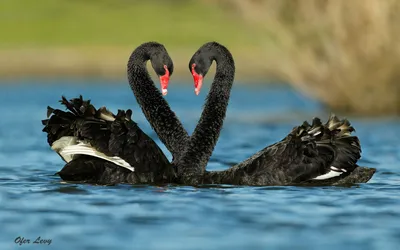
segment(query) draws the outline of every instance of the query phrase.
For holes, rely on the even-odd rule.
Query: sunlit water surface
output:
[[[130,185],[100,186],[71,184],[63,183],[54,173],[62,168],[64,163],[56,153],[52,152],[47,144],[40,120],[45,118],[47,105],[60,108],[58,101],[62,94],[70,98],[82,94],[98,106],[105,105],[113,111],[131,108],[138,124],[160,144],[156,136],[144,118],[128,86],[124,84],[104,85],[101,81],[69,83],[65,81],[56,85],[26,82],[21,85],[0,87],[0,222],[2,229],[0,236],[0,249],[217,249],[386,249],[399,249],[400,241],[400,120],[392,118],[369,119],[351,118],[362,144],[363,154],[359,164],[379,169],[370,182],[349,188],[339,187],[248,187],[196,188],[184,186],[134,186]],[[236,85],[233,90],[229,109],[222,133],[208,166],[208,170],[221,170],[243,160],[264,147],[284,137],[292,127],[317,115],[326,120],[329,113],[317,103],[285,87],[247,87]],[[208,87],[204,87],[200,96],[196,97],[191,86],[171,85],[167,99],[190,133],[197,123]],[[50,246],[33,243],[38,238],[51,241]],[[23,244],[22,237],[31,241]],[[165,153],[171,157],[162,144]]]

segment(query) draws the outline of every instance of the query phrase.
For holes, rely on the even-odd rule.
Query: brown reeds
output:
[[[321,100],[334,110],[353,113],[374,115],[387,114],[400,114],[400,1],[396,0],[254,0],[250,1],[236,0],[219,0],[217,2],[241,14],[241,16],[258,35],[261,50],[265,50],[266,69],[276,77],[288,81],[299,89]],[[261,48],[264,40],[266,48]]]

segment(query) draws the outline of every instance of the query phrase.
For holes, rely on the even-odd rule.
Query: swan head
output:
[[[173,66],[169,66],[166,64],[162,64],[155,66],[153,64],[153,67],[158,76],[160,81],[162,94],[165,95],[169,92],[167,90],[168,86],[170,77],[172,74],[173,70]]]
[[[203,82],[203,80],[209,69],[211,65],[211,60],[205,60],[204,55],[200,53],[196,53],[192,58],[189,64],[189,69],[193,77],[195,90],[195,94],[198,95],[200,92]]]
[[[174,68],[172,60],[168,54],[168,53],[164,47],[160,43],[156,50],[155,48],[152,52],[150,58],[151,63],[154,70],[158,76],[160,81],[162,94],[166,96],[170,77],[172,75]]]
[[[205,77],[209,70],[215,57],[215,53],[214,48],[215,50],[213,43],[208,43],[204,45],[192,56],[192,57],[189,63],[189,69],[193,77],[195,90],[197,96],[200,92],[203,82],[204,77]]]

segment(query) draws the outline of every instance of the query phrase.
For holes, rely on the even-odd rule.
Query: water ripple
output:
[[[91,87],[83,83],[79,85],[1,87],[5,90],[0,92],[0,163],[0,224],[6,229],[0,236],[0,249],[18,249],[22,247],[13,242],[17,236],[33,239],[39,237],[52,239],[51,247],[59,249],[283,249],[397,249],[400,243],[400,150],[397,136],[400,132],[400,121],[396,119],[352,119],[362,143],[363,153],[360,165],[378,168],[377,172],[369,183],[345,187],[240,187],[229,185],[205,185],[200,187],[132,185],[98,186],[63,182],[55,174],[64,165],[60,157],[49,149],[39,121],[45,117],[47,105],[58,106],[57,100],[59,95],[64,94],[70,97],[80,94],[90,97],[95,105],[107,105],[111,110],[133,108],[138,123],[151,137],[155,136],[125,85]],[[325,120],[328,112],[319,109],[319,105],[288,89],[280,87],[269,89],[265,87],[253,89],[237,86],[234,90],[224,129],[208,166],[208,170],[221,170],[240,162],[267,145],[283,138],[293,126],[322,113]],[[183,86],[175,95],[166,97],[188,131],[193,130],[200,115],[203,99],[188,96],[193,90]],[[385,133],[370,133],[378,128]],[[46,246],[30,246],[41,250]]]

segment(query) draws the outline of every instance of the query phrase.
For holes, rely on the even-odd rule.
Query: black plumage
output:
[[[105,108],[96,109],[89,101],[85,101],[82,97],[73,99],[69,101],[63,97],[61,102],[69,111],[64,111],[48,107],[48,119],[43,121],[44,127],[43,131],[47,133],[48,142],[51,147],[61,153],[65,143],[59,143],[62,138],[68,138],[67,143],[77,144],[82,143],[104,154],[105,157],[119,157],[124,161],[119,165],[112,162],[89,155],[76,153],[72,158],[65,159],[67,163],[62,170],[58,173],[63,180],[87,182],[98,184],[134,183],[166,183],[175,182],[176,176],[174,166],[167,159],[161,150],[153,140],[143,132],[131,118],[132,110],[119,110],[116,116]],[[180,157],[181,149],[189,136],[158,90],[151,79],[146,68],[146,62],[150,60],[155,71],[160,77],[165,76],[169,77],[173,72],[173,65],[172,61],[163,45],[155,42],[149,42],[141,45],[133,51],[129,59],[127,69],[129,83],[146,117],[162,141],[171,152],[175,161]],[[120,167],[127,164],[134,168],[133,172],[127,168]]]
[[[302,184],[317,185],[350,184],[366,182],[371,178],[376,169],[368,169],[371,171],[357,171],[358,177],[350,176],[356,168],[359,168],[357,162],[361,155],[361,149],[359,141],[357,137],[350,134],[353,129],[347,120],[339,120],[336,116],[332,115],[326,124],[322,124],[318,118],[314,118],[312,126],[306,122],[302,125],[293,129],[288,136],[281,141],[263,149],[241,163],[225,171],[213,172],[206,172],[204,183],[220,184],[225,183],[240,185],[297,185]],[[319,179],[314,179],[329,173],[333,176]]]
[[[217,63],[216,74],[201,117],[199,123],[190,139],[181,163],[178,167],[178,175],[182,183],[195,185],[200,184],[268,185],[297,185],[302,184],[325,185],[350,182],[354,183],[369,181],[376,169],[363,168],[360,172],[357,162],[361,155],[361,148],[359,140],[356,136],[351,135],[354,129],[347,120],[341,120],[334,115],[330,117],[327,123],[322,124],[319,118],[315,118],[310,126],[306,121],[300,126],[296,127],[281,141],[263,149],[241,163],[224,171],[206,171],[206,165],[217,141],[222,128],[227,108],[235,71],[234,61],[230,52],[223,46],[215,42],[211,42],[204,45],[195,53],[189,63],[189,68],[195,78],[206,75],[213,61]]]
[[[172,166],[161,150],[154,141],[141,130],[135,122],[131,120],[132,110],[123,111],[119,110],[116,116],[104,108],[96,109],[89,101],[85,101],[82,97],[68,101],[63,97],[61,103],[67,107],[68,111],[64,111],[56,109],[48,108],[50,118],[43,121],[44,127],[43,131],[47,133],[48,141],[50,145],[62,137],[69,136],[75,137],[78,140],[86,143],[98,151],[103,153],[108,156],[117,156],[123,159],[127,162],[134,168],[134,172],[128,170],[105,160],[86,155],[75,155],[72,161],[68,162],[62,170],[58,173],[63,180],[89,182],[99,184],[111,184],[133,180],[137,183],[162,183],[174,181],[175,177],[175,172]],[[107,120],[103,118],[108,116]]]
[[[352,135],[354,129],[346,119],[341,120],[333,114],[325,124],[315,117],[311,125],[306,122],[295,128],[283,140],[265,148],[241,163],[224,171],[205,171],[208,161],[212,154],[222,128],[234,79],[235,67],[233,58],[228,49],[214,41],[204,45],[195,53],[189,63],[189,67],[194,77],[205,77],[213,61],[217,62],[217,70],[200,119],[190,138],[177,118],[152,82],[145,66],[145,61],[150,60],[157,74],[162,75],[164,66],[168,65],[169,73],[173,71],[172,63],[163,46],[156,43],[148,43],[138,47],[132,54],[128,63],[128,77],[130,85],[143,112],[151,125],[173,156],[173,162],[169,163],[157,145],[131,120],[132,112],[119,110],[116,116],[104,108],[97,109],[82,97],[68,101],[64,97],[62,103],[69,111],[56,110],[48,108],[49,119],[43,121],[50,145],[56,149],[58,139],[64,137],[72,137],[87,143],[92,147],[110,157],[120,157],[136,169],[132,171],[119,162],[115,163],[87,155],[75,155],[73,159],[68,159],[66,166],[58,173],[63,180],[86,182],[101,184],[130,183],[175,183],[187,185],[212,184],[257,185],[316,185],[349,184],[367,182],[375,172],[375,169],[360,167],[356,164],[361,156],[361,147],[358,138]]]

